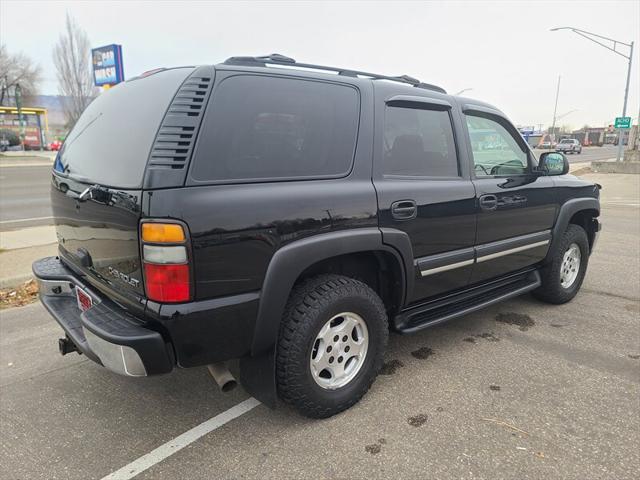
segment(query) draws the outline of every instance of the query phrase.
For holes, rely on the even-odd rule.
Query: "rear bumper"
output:
[[[171,346],[167,344],[160,333],[145,327],[140,320],[130,314],[113,302],[101,297],[89,288],[80,277],[64,266],[57,257],[48,257],[34,262],[32,268],[39,285],[41,302],[62,328],[80,352],[96,362],[117,373],[129,376],[143,376],[171,372],[175,363]],[[76,288],[81,288],[91,296],[94,306],[82,313],[77,305]]]

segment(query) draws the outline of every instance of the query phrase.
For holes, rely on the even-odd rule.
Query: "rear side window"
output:
[[[142,186],[143,177],[149,154],[160,124],[169,105],[177,90],[194,68],[176,68],[122,83],[98,96],[85,110],[66,139],[55,163],[54,168],[58,173],[84,182],[122,188],[138,188]]]
[[[350,171],[353,159],[359,119],[359,94],[354,88],[335,84],[286,78],[241,75],[227,78],[215,89],[213,100],[208,107],[200,134],[191,175],[196,182],[221,182],[275,180],[344,176]]]
[[[445,110],[431,110],[397,107],[386,107],[384,123],[384,147],[383,174],[388,175],[430,177],[458,177],[459,173],[454,137],[449,112]]]

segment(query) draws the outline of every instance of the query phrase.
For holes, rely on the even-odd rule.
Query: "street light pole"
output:
[[[558,78],[557,90],[556,94],[554,110],[552,126],[551,131],[551,135],[554,135],[554,140],[555,138],[555,129],[556,117],[557,109],[559,94],[561,75]],[[552,143],[551,139],[550,138],[550,143]]]
[[[634,43],[633,40],[629,46],[630,50],[628,68],[623,106],[622,117],[626,117],[627,102],[630,82],[632,61]],[[622,155],[623,145],[624,144],[622,136],[623,130],[619,128],[618,143],[617,160],[615,160],[619,162]],[[627,141],[631,140],[630,135]],[[634,125],[630,125],[631,128]]]
[[[566,30],[570,30],[579,35],[587,39],[604,47],[628,60],[628,70],[627,74],[622,117],[626,117],[626,112],[632,64],[632,59],[634,43],[633,41],[629,44],[610,38],[606,37],[590,32],[572,27],[558,27],[550,29],[551,31]],[[623,144],[622,133],[624,129],[618,128],[618,148],[616,161],[620,162],[622,156]],[[630,49],[628,56],[617,50],[618,43]],[[608,45],[599,40],[602,40],[613,43],[613,46]]]

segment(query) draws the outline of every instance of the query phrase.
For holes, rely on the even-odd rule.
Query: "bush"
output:
[[[21,144],[20,143],[20,139],[17,133],[11,130],[5,129],[1,129],[0,132],[0,139],[5,139],[9,141],[9,146],[13,146]]]

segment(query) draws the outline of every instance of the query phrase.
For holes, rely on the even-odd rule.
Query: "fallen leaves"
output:
[[[17,287],[2,289],[0,289],[0,309],[4,309],[14,307],[26,305],[37,300],[38,296],[38,287],[36,281],[32,279]]]

